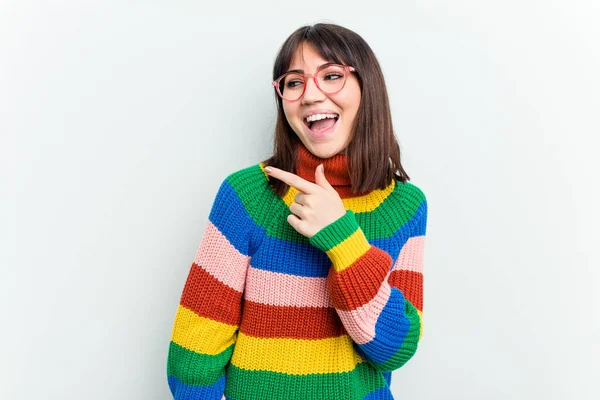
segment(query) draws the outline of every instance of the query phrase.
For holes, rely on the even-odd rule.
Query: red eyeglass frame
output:
[[[306,90],[307,85],[305,83],[303,90],[298,99],[294,100],[289,100],[285,99],[280,91],[280,81],[286,76],[290,74],[296,74],[303,75],[304,81],[307,82],[311,78],[312,78],[317,88],[323,93],[327,95],[335,94],[339,92],[344,88],[347,81],[347,76],[345,78],[344,84],[342,86],[338,91],[334,92],[328,93],[322,90],[319,85],[317,80],[317,76],[322,69],[332,66],[339,66],[344,70],[347,75],[349,72],[356,72],[355,68],[349,65],[345,65],[333,63],[328,63],[320,66],[315,73],[309,74],[301,74],[297,72],[293,71],[287,72],[282,75],[276,80],[272,82],[272,86],[276,89],[277,94],[282,98],[280,99],[290,102],[294,102],[300,100],[303,96]]]

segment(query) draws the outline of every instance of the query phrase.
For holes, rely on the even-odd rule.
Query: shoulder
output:
[[[244,167],[230,173],[225,177],[224,181],[228,183],[232,186],[237,190],[247,190],[248,188],[256,185],[262,183],[265,179],[266,174],[264,172],[263,167],[261,163],[257,163],[249,166]]]
[[[399,231],[401,235],[407,234],[411,236],[416,236],[425,233],[427,221],[427,200],[423,190],[415,184],[408,181],[404,183],[398,180],[393,180],[394,187],[375,210],[378,221],[390,236],[395,236]]]
[[[394,193],[401,202],[406,206],[412,208],[417,208],[427,203],[427,199],[425,193],[420,187],[413,183],[409,181],[403,183],[399,181],[396,181],[396,186],[394,189]]]
[[[263,163],[259,163],[250,165],[229,173],[225,178],[223,183],[227,182],[230,185],[238,192],[251,192],[263,187],[267,181]]]
[[[396,180],[396,186],[394,192],[396,199],[396,203],[401,209],[400,214],[403,214],[406,221],[410,221],[418,226],[418,231],[424,233],[426,228],[428,216],[428,205],[427,198],[423,190],[415,184],[409,181],[405,183]]]
[[[268,185],[267,176],[264,171],[262,163],[257,163],[236,170],[226,175],[221,184],[219,192],[228,192],[236,195],[239,199],[247,208],[251,208],[251,206],[264,192]]]

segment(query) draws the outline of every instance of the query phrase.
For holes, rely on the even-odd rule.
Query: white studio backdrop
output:
[[[0,118],[2,179],[1,329],[0,399],[170,399],[166,378],[166,355],[179,297],[219,184],[230,173],[270,156],[275,115],[271,70],[277,50],[289,34],[302,25],[325,21],[341,24],[361,34],[373,48],[384,70],[405,168],[415,184],[427,194],[430,209],[425,258],[424,335],[416,356],[393,375],[392,389],[397,399],[600,399],[600,371],[598,163],[600,93],[599,6],[594,0],[427,1],[411,2],[274,2],[0,1]]]

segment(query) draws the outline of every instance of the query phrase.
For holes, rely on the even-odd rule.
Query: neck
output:
[[[318,165],[324,163],[324,173],[327,180],[335,189],[342,198],[354,197],[366,194],[360,193],[353,194],[351,184],[349,169],[349,157],[343,152],[335,155],[329,158],[321,158],[311,153],[300,140],[297,145],[298,149],[296,168],[296,175],[308,181],[315,183],[315,171]]]

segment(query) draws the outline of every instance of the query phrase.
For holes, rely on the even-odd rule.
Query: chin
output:
[[[323,158],[330,158],[344,151],[344,148],[340,146],[336,146],[328,143],[312,143],[307,147],[312,154],[318,157]]]

